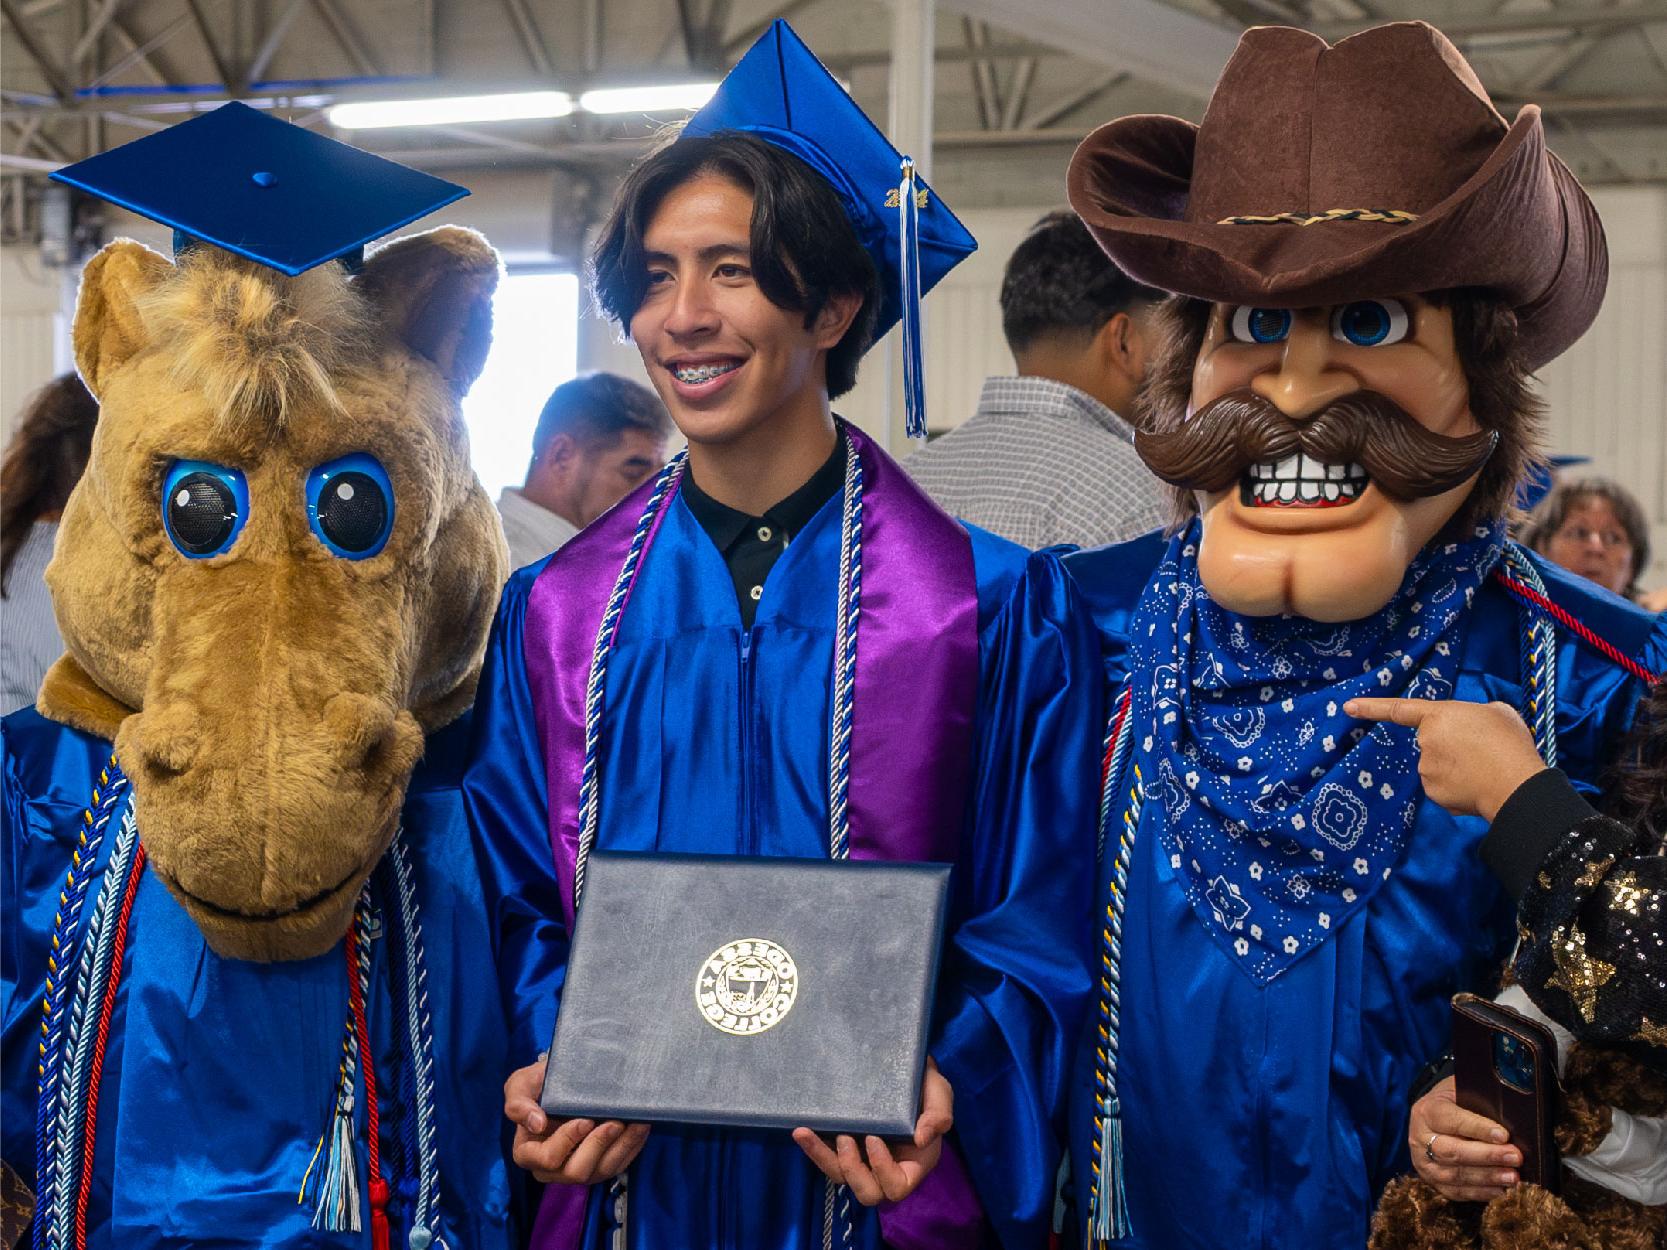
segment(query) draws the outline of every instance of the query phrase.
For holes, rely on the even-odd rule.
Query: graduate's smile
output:
[[[734,382],[736,375],[746,363],[746,358],[731,355],[691,354],[674,357],[664,363],[674,389],[680,398],[690,401],[704,400],[723,392]]]

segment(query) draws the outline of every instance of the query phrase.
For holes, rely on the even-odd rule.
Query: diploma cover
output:
[[[541,1102],[550,1116],[843,1132],[901,1138],[913,1135],[948,899],[949,866],[940,864],[597,852],[590,855]]]

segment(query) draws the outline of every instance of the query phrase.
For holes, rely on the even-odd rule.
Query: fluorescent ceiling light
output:
[[[593,114],[644,113],[697,110],[709,101],[719,85],[715,82],[654,85],[585,91],[579,98],[579,109]]]
[[[432,125],[462,125],[481,122],[567,117],[573,110],[573,101],[566,92],[545,91],[522,93],[395,101],[345,103],[329,108],[327,116],[332,125],[347,129]]]

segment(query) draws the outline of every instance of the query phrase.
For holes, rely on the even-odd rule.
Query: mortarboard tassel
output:
[[[927,430],[924,402],[921,319],[921,289],[918,247],[919,205],[914,161],[905,155],[901,162],[901,179],[898,193],[900,265],[900,303],[903,338],[903,379],[907,438],[925,439]]]

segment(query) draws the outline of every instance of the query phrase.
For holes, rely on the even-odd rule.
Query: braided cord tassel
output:
[[[862,466],[854,443],[846,439],[846,483],[842,504],[842,521],[834,663],[834,683],[829,768],[830,826],[830,859],[847,859],[849,848],[849,794],[858,618],[860,611],[863,492]]]
[[[1123,919],[1126,903],[1129,869],[1142,803],[1142,774],[1137,762],[1125,802],[1102,931],[1095,1071],[1096,1118],[1087,1239],[1091,1244],[1128,1236],[1132,1230],[1126,1202],[1121,1108],[1117,1093],[1117,1061],[1120,1020],[1120,968]],[[1127,686],[1115,704],[1102,781],[1100,844],[1104,845],[1109,835],[1104,826],[1112,810],[1111,796],[1122,788],[1122,777],[1132,735],[1131,691]]]
[[[328,1231],[361,1231],[363,1227],[357,1162],[354,1149],[354,1123],[359,1060],[359,1040],[356,1004],[363,1005],[357,949],[361,937],[368,937],[370,912],[368,881],[358,898],[346,948],[350,1004],[342,1036],[337,1088],[329,1121],[314,1150],[297,1197],[297,1203],[304,1203],[318,1167],[312,1226]]]
[[[849,858],[849,809],[850,749],[854,712],[855,666],[861,593],[861,548],[863,513],[863,471],[855,443],[847,438],[834,659],[834,696],[832,701],[829,772],[830,825],[829,830],[829,856],[835,861]],[[824,1190],[822,1244],[825,1250],[850,1247],[854,1236],[848,1187],[827,1179]]]
[[[98,1042],[95,1011],[105,999],[112,972],[116,934],[126,886],[138,845],[132,806],[125,810],[98,896],[91,911],[78,963],[75,991],[67,1008],[68,1018],[53,1124],[51,1150],[55,1162],[52,1183],[40,1190],[41,1208],[36,1224],[50,1235],[50,1245],[63,1248],[72,1244],[75,1197],[81,1183],[77,1167],[83,1151],[87,1100],[95,1048]]]
[[[372,1250],[389,1250],[390,1227],[387,1209],[391,1191],[380,1170],[380,1148],[379,1096],[374,1056],[369,1037],[368,1011],[371,965],[371,923],[370,884],[368,879],[362,889],[354,925],[348,935],[348,958],[353,970],[349,983],[350,1009],[356,1035],[366,1109],[367,1183],[371,1212]]]
[[[1111,808],[1116,789],[1115,779],[1121,776],[1126,762],[1132,734],[1123,732],[1131,700],[1132,689],[1126,685],[1119,698],[1115,700],[1113,713],[1109,721],[1102,754],[1102,781],[1097,826],[1097,861],[1103,861],[1111,816]]]
[[[1525,623],[1521,641],[1521,664],[1526,713],[1525,719],[1531,728],[1538,751],[1548,767],[1556,767],[1558,755],[1556,716],[1556,638],[1554,621],[1548,614],[1531,612],[1526,604],[1519,612]],[[1505,560],[1514,578],[1543,599],[1548,598],[1544,583],[1537,570],[1518,544],[1511,542],[1505,547]]]
[[[415,1126],[415,1155],[419,1185],[408,1242],[410,1250],[427,1250],[433,1245],[446,1246],[437,1233],[439,1178],[434,1081],[433,1033],[428,994],[426,961],[423,953],[422,932],[410,856],[401,831],[390,848],[399,910],[405,1018],[411,1061]]]
[[[86,1225],[96,1153],[96,1131],[103,1066],[116,999],[121,980],[130,919],[146,859],[143,844],[135,844],[130,865],[121,886],[121,904],[112,931],[109,972],[96,1025],[96,1039],[87,1074],[81,1167],[74,1203],[74,1250],[86,1250]]]
[[[37,1070],[36,1167],[36,1191],[44,1196],[54,1184],[59,1161],[51,1149],[64,1037],[61,1029],[85,896],[110,819],[128,783],[113,752],[100,774],[82,821],[55,914],[42,1005],[42,1019]],[[36,1218],[34,1240],[39,1250],[45,1250],[47,1239],[44,1220]]]
[[[637,525],[621,569],[607,601],[597,633],[586,687],[584,752],[579,794],[579,834],[575,865],[574,898],[575,911],[580,900],[589,853],[596,837],[599,813],[599,748],[606,674],[619,624],[642,558],[653,537],[686,467],[687,450],[679,453],[661,471]]]
[[[620,623],[642,559],[653,540],[687,465],[686,448],[662,469],[642,513],[598,626],[586,688],[584,753],[579,793],[579,833],[574,875],[574,912],[580,905],[589,855],[599,831],[599,751],[607,669]],[[623,1173],[610,1183],[609,1198],[623,1232],[628,1205],[627,1181]]]

